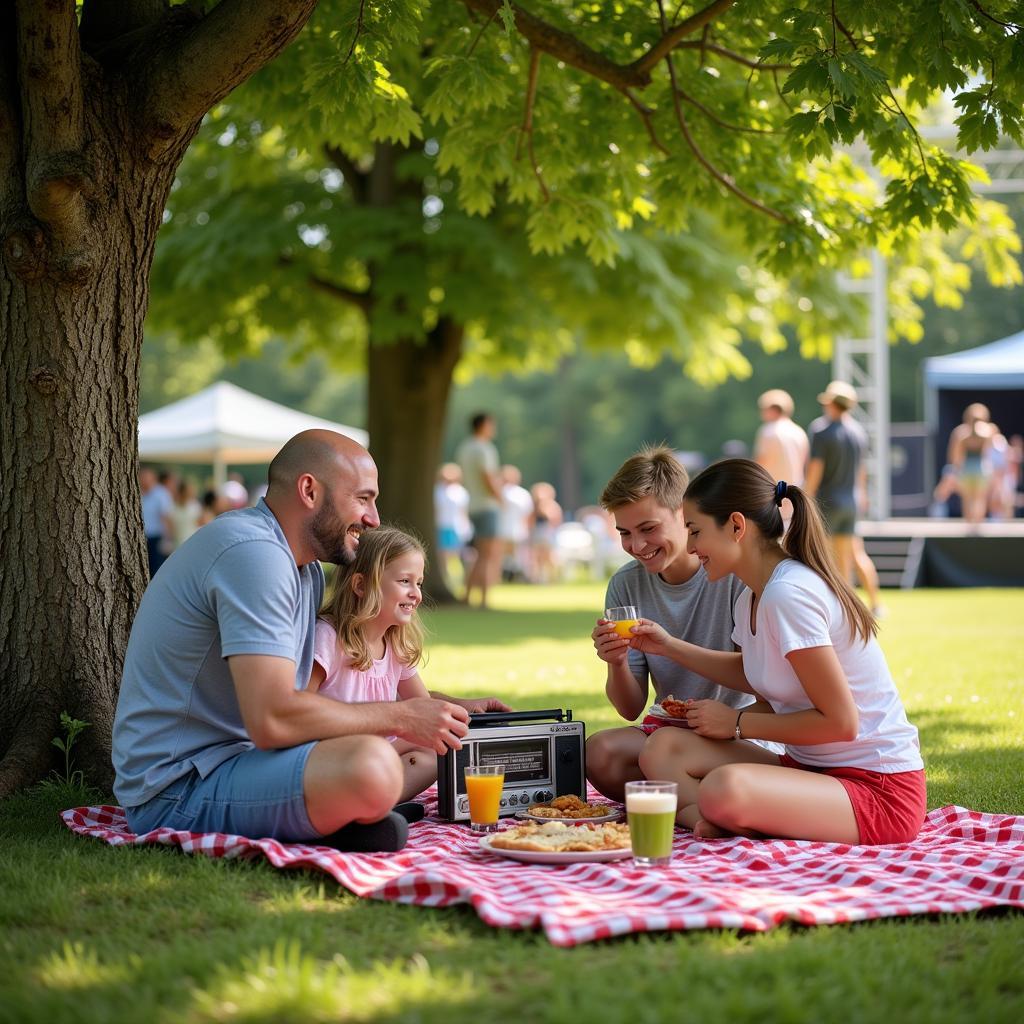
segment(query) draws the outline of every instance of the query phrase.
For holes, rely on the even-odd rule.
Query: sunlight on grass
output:
[[[130,978],[132,965],[131,961],[116,964],[102,963],[96,951],[79,942],[65,942],[60,951],[43,959],[36,973],[40,985],[65,990],[85,989],[102,984],[122,984]]]
[[[357,1021],[373,1020],[384,1014],[399,1013],[415,1016],[417,1006],[436,1005],[443,1001],[455,1009],[473,999],[474,987],[469,974],[433,973],[424,957],[416,955],[404,963],[374,964],[370,970],[356,971],[340,953],[326,962],[301,951],[300,943],[280,941],[270,948],[245,957],[237,970],[221,970],[208,991],[197,991],[189,1021],[271,1021],[283,1024],[308,1022]]]

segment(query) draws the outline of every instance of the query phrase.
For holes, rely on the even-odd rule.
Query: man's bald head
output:
[[[300,476],[309,474],[330,488],[338,477],[351,472],[355,463],[360,459],[369,457],[365,448],[345,435],[325,429],[314,429],[301,432],[290,439],[281,449],[270,464],[268,476],[268,496],[291,492]]]
[[[378,491],[378,470],[368,451],[349,437],[329,430],[317,429],[303,432],[288,440],[269,466],[266,503],[282,526],[300,565],[314,559],[340,564],[352,562],[362,531],[378,526],[380,521],[376,506]]]

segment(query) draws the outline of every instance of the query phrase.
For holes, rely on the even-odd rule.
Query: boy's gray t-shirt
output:
[[[237,654],[275,655],[295,662],[295,689],[305,688],[310,677],[316,616],[324,593],[324,574],[318,561],[298,568],[278,521],[262,499],[257,506],[222,515],[193,535],[172,554],[152,580],[143,597],[132,628],[125,659],[113,734],[114,792],[122,806],[137,807],[195,768],[203,778],[227,759],[254,746],[244,727],[227,658]]]
[[[609,581],[606,597],[606,608],[625,605],[634,605],[639,615],[657,622],[671,635],[706,648],[721,651],[733,651],[733,608],[745,585],[732,575],[715,582],[710,581],[702,566],[686,583],[668,584],[657,574],[648,572],[634,559],[618,570]],[[720,686],[666,657],[646,654],[631,648],[627,662],[633,675],[642,683],[652,682],[657,702],[671,694],[678,699],[713,699],[740,709],[754,701],[753,695]]]

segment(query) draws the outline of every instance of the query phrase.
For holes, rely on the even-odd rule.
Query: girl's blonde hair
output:
[[[356,669],[363,670],[370,668],[373,658],[364,636],[364,626],[379,615],[382,607],[381,594],[382,576],[386,567],[397,558],[414,551],[426,559],[424,546],[417,538],[393,527],[382,526],[362,533],[353,563],[338,568],[319,615],[336,630],[340,646]],[[384,636],[386,644],[404,665],[415,666],[421,661],[423,649],[423,627],[415,613],[408,623],[389,627]],[[356,575],[362,576],[362,597],[356,593]]]
[[[783,538],[784,528],[777,492],[777,483],[765,469],[755,462],[744,459],[727,459],[713,464],[699,474],[687,487],[685,498],[694,502],[702,513],[712,517],[721,527],[733,512],[738,512],[757,526],[767,543],[777,543]],[[783,494],[793,505],[793,517],[781,545],[786,554],[808,566],[823,579],[839,600],[850,628],[851,639],[859,634],[864,642],[877,632],[877,625],[873,615],[859,599],[850,584],[839,573],[834,560],[831,545],[816,503],[799,487],[788,483]]]

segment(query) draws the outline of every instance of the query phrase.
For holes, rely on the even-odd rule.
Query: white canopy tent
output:
[[[202,391],[141,416],[139,420],[139,458],[144,461],[209,464],[213,466],[215,483],[219,486],[226,479],[226,467],[230,464],[268,463],[290,437],[304,430],[316,428],[328,429],[347,435],[366,447],[369,438],[366,431],[305,414],[260,397],[227,382],[218,382]]]

